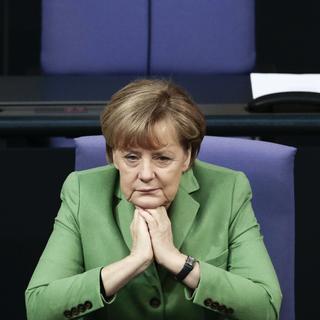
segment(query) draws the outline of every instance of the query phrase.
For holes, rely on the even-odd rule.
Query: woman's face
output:
[[[154,131],[162,145],[159,149],[149,150],[138,147],[121,150],[117,149],[113,151],[113,161],[120,174],[120,187],[127,200],[140,207],[146,209],[156,208],[162,206],[168,207],[173,200],[178,190],[181,174],[188,169],[190,161],[190,151],[186,152],[179,143],[173,126],[168,125],[164,122],[160,122],[155,125]]]

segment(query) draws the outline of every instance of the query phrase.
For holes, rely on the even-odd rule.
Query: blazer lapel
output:
[[[180,186],[175,198],[170,207],[168,212],[171,222],[172,231],[173,235],[173,241],[175,246],[179,251],[188,234],[190,230],[200,206],[199,203],[189,194],[199,189],[199,185],[193,173],[193,169],[190,169],[181,177]],[[168,273],[165,268],[161,268],[159,274],[161,280],[165,280],[164,279]]]
[[[179,251],[193,223],[195,217],[198,211],[200,204],[189,194],[199,189],[198,183],[193,174],[192,168],[183,175],[180,182],[180,186],[175,198],[171,205],[169,209],[169,217],[170,217],[173,235],[173,240],[176,247]]]
[[[195,217],[199,208],[199,203],[192,198],[188,193],[183,190],[179,190],[173,203],[169,214],[171,222],[173,236],[173,240],[176,247],[179,251],[193,223]]]
[[[123,238],[130,252],[132,244],[132,241],[130,231],[130,225],[132,221],[134,213],[134,208],[133,204],[129,202],[125,199],[122,199],[116,207],[115,210],[115,218]]]

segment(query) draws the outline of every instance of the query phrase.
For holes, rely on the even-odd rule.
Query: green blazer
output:
[[[153,263],[146,271],[133,279],[107,302],[100,292],[100,269],[129,255],[131,245],[130,224],[133,217],[134,206],[124,198],[119,188],[118,172],[113,165],[72,173],[68,176],[63,186],[61,194],[62,203],[54,224],[54,228],[25,293],[28,320],[54,320],[71,318],[96,319],[222,319],[257,320],[278,319],[282,296],[274,269],[267,252],[251,204],[252,193],[248,180],[243,173],[205,163],[197,160],[193,167],[182,176],[179,189],[168,211],[171,221],[175,246],[182,252],[199,260],[200,268],[200,281],[198,287],[192,292],[181,283],[177,282],[169,272]]]

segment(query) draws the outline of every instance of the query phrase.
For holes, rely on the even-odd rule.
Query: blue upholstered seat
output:
[[[253,207],[261,228],[264,239],[278,276],[283,294],[283,301],[280,316],[281,320],[295,320],[294,303],[294,260],[295,238],[294,185],[293,167],[296,150],[295,148],[273,143],[238,138],[206,137],[203,141],[199,157],[202,160],[219,165],[242,171],[248,176],[253,192]],[[76,149],[76,170],[81,170],[106,164],[105,143],[103,136],[89,136],[75,139]]]
[[[116,73],[124,73],[143,74],[147,71],[148,33],[148,0],[93,0],[89,1],[83,0],[70,0],[66,1],[56,0],[42,0],[42,44],[41,57],[43,70],[47,73],[59,74],[78,73],[84,74],[101,73],[109,74]]]
[[[202,0],[198,1],[190,0],[179,1],[175,0],[163,0],[159,1],[152,1],[151,20],[151,65],[150,70],[151,74],[166,73],[210,74],[227,73],[249,73],[255,65],[255,25],[254,0]]]
[[[183,73],[202,74],[231,73],[247,73],[251,71],[255,63],[255,55],[254,0],[186,0],[182,1],[174,0],[93,0],[89,2],[84,0],[42,0],[42,67],[45,73],[62,74],[74,73],[87,74],[98,73],[111,74],[115,73],[136,74],[179,74]]]

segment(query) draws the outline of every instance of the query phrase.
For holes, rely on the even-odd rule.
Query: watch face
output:
[[[194,265],[195,259],[193,257],[189,256],[188,257],[186,261],[186,263],[190,265],[192,267]]]

